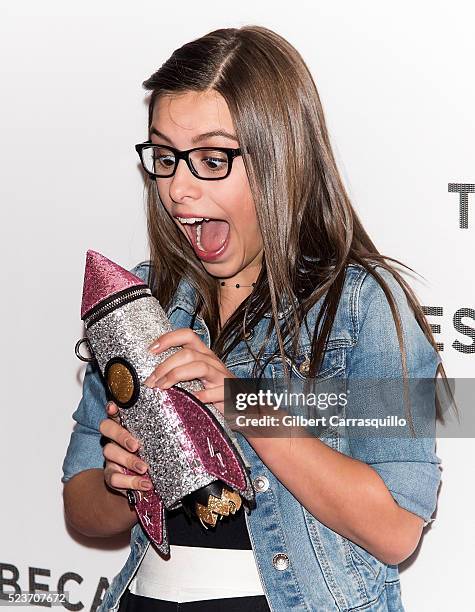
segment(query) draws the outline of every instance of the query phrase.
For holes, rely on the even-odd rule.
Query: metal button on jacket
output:
[[[252,330],[247,332],[243,335],[244,339],[248,340],[248,339],[252,338],[253,334]]]
[[[279,553],[275,555],[274,556],[272,562],[275,569],[282,571],[287,569],[289,565],[289,557],[284,553]]]
[[[265,492],[269,487],[269,482],[266,476],[261,475],[256,477],[253,482],[253,486],[256,492]]]
[[[310,365],[310,360],[307,358],[300,364],[299,369],[299,370],[301,374],[306,375],[309,373]]]

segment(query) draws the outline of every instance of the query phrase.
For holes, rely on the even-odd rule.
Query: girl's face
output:
[[[257,278],[262,259],[262,239],[257,220],[255,208],[242,156],[233,159],[231,173],[225,179],[213,181],[202,180],[192,174],[184,159],[180,160],[173,177],[156,179],[160,199],[169,214],[189,242],[208,273],[214,276],[249,283]],[[239,143],[236,138],[232,119],[227,104],[222,96],[214,91],[202,92],[188,92],[178,95],[158,97],[154,107],[151,130],[151,139],[153,143],[185,150],[197,147],[216,147],[239,148]],[[214,168],[226,158],[215,156],[211,158],[202,156],[196,162]],[[178,217],[211,219],[191,225],[180,221]]]

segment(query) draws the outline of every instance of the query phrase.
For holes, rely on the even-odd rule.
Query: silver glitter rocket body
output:
[[[218,517],[237,511],[241,505],[241,495],[251,508],[254,501],[253,491],[241,452],[222,414],[211,404],[205,405],[191,394],[204,388],[200,380],[180,382],[166,390],[152,389],[144,385],[144,381],[154,370],[156,366],[182,347],[172,347],[158,354],[151,354],[146,348],[161,335],[173,329],[162,307],[149,288],[142,280],[97,252],[89,250],[87,254],[81,315],[85,325],[87,342],[93,359],[97,361],[111,398],[118,405],[121,424],[143,444],[136,453],[149,465],[148,475],[153,485],[152,493],[135,491],[133,501],[143,528],[163,553],[169,553],[165,511],[180,507],[185,498],[203,525],[215,525]]]

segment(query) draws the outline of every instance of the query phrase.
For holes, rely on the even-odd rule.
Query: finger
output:
[[[101,421],[99,425],[99,430],[101,434],[125,448],[131,452],[135,452],[139,447],[139,441],[132,436],[124,427],[114,421],[114,419],[106,418]]]
[[[127,493],[125,489],[121,489],[114,487],[112,487],[111,482],[111,475],[115,472],[121,473],[125,474],[126,472],[125,468],[113,462],[106,461],[104,469],[104,480],[107,487],[115,490],[121,493],[127,497]]]
[[[183,347],[192,348],[200,352],[207,354],[214,354],[212,350],[201,340],[195,331],[189,328],[178,328],[178,329],[167,332],[163,334],[148,347],[149,352],[157,354],[171,347]]]
[[[224,385],[214,387],[192,392],[193,395],[202,402],[206,404],[209,403],[224,402]]]
[[[127,451],[114,442],[111,442],[104,445],[103,450],[103,454],[106,459],[115,463],[123,467],[125,467],[140,474],[144,474],[148,469],[147,464],[133,453]]]
[[[223,374],[214,368],[210,363],[203,361],[196,361],[174,368],[165,375],[152,384],[161,389],[167,389],[178,382],[189,381],[196,379],[200,379],[203,383],[211,386],[215,386],[222,383]]]
[[[144,490],[151,490],[153,486],[150,480],[144,478],[139,475],[135,476],[127,475],[122,472],[121,467],[109,461],[104,469],[104,479],[107,485],[114,489],[121,490],[119,491],[125,493],[127,489]]]
[[[172,369],[197,361],[204,361],[217,367],[221,364],[224,370],[224,365],[218,360],[216,356],[210,357],[191,348],[183,348],[167,358],[155,368],[155,369],[144,382],[147,386],[152,387],[156,386],[157,381],[167,375]]]
[[[112,401],[109,401],[106,405],[106,413],[108,414],[109,418],[111,418],[116,422],[120,424],[120,418],[118,406]]]

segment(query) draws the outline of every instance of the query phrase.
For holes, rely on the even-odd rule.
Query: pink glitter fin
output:
[[[162,545],[164,538],[165,521],[164,520],[164,505],[159,495],[153,489],[149,491],[144,491],[134,490],[136,501],[135,508],[142,527],[152,541],[158,546]],[[124,467],[124,469],[127,475],[136,475],[136,473]],[[141,479],[150,480],[148,474],[143,474]]]
[[[226,433],[206,406],[189,392],[175,385],[161,392],[168,394],[172,401],[175,409],[180,418],[201,462],[207,471],[233,488],[242,491],[246,490],[247,484],[244,465],[238,456],[234,446]]]
[[[145,285],[144,281],[96,251],[87,250],[81,310],[81,320],[95,306],[107,298],[122,290],[132,287]]]

